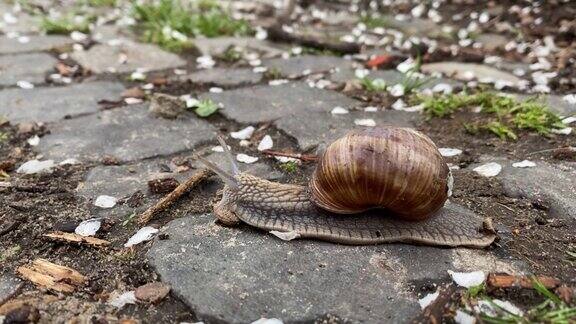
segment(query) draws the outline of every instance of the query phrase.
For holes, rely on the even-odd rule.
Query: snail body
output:
[[[219,139],[233,166],[232,175],[202,158],[199,159],[219,175],[225,183],[222,199],[214,206],[214,213],[220,222],[226,225],[233,225],[243,222],[258,228],[270,231],[291,232],[297,237],[310,238],[355,245],[399,242],[445,246],[483,247],[491,244],[495,237],[493,231],[488,231],[479,217],[462,207],[451,204],[449,208],[443,207],[451,190],[451,174],[433,142],[423,134],[409,129],[391,127],[351,132],[330,145],[321,158],[308,186],[290,185],[273,182],[239,171],[223,140]]]

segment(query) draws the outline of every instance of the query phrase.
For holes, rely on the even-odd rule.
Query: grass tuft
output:
[[[514,130],[527,130],[545,136],[549,135],[553,129],[560,129],[565,127],[559,116],[549,110],[546,105],[534,99],[530,99],[526,101],[520,101],[514,98],[489,92],[480,92],[475,94],[453,94],[428,97],[422,97],[415,99],[424,105],[424,110],[428,117],[446,117],[463,108],[477,106],[481,108],[481,112],[491,117],[490,121],[483,125],[469,125],[465,126],[466,130],[472,133],[471,130],[483,129],[488,131],[503,139],[509,139],[516,140],[517,136]]]
[[[368,29],[372,29],[380,27],[381,28],[386,28],[390,27],[390,21],[386,18],[381,16],[366,14],[361,16],[359,22],[364,23]]]
[[[373,79],[367,77],[363,77],[365,78],[360,79],[360,81],[363,87],[366,91],[373,92],[384,91],[387,89],[387,85],[385,81],[384,80],[379,78]]]
[[[283,170],[283,171],[288,173],[292,173],[296,172],[298,168],[298,164],[297,163],[293,161],[288,161],[290,162],[283,163],[278,166]]]
[[[55,18],[46,17],[42,18],[41,25],[42,30],[49,34],[68,34],[74,31],[77,31],[85,33],[89,32],[90,23],[94,20],[94,17],[84,17],[76,15],[68,15]]]
[[[146,2],[133,5],[133,15],[138,23],[138,27],[142,32],[143,41],[157,44],[166,49],[177,52],[184,50],[192,45],[190,38],[198,36],[210,37],[227,36],[240,36],[252,33],[251,28],[246,21],[233,19],[228,12],[221,7],[217,2],[205,0],[190,2],[186,2],[175,0],[162,0],[155,2]]]

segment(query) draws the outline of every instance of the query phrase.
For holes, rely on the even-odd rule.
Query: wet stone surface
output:
[[[122,162],[172,154],[186,150],[190,150],[212,139],[215,129],[208,123],[195,117],[191,114],[185,114],[181,118],[170,120],[152,117],[148,110],[147,105],[135,105],[104,111],[96,114],[60,122],[51,128],[51,133],[42,139],[38,148],[46,157],[61,160],[69,158],[77,158],[81,160],[99,161],[107,155],[112,156]]]
[[[277,127],[296,139],[298,144],[302,150],[308,150],[331,142],[354,128],[361,128],[365,126],[356,126],[354,121],[361,119],[373,119],[377,126],[414,127],[416,122],[423,118],[419,113],[415,113],[400,111],[386,110],[376,112],[368,113],[357,111],[353,111],[345,115],[331,115],[330,112],[317,112],[304,115],[296,115],[291,118],[282,118],[276,122]]]
[[[49,51],[50,50],[60,48],[71,45],[73,41],[70,37],[55,35],[47,35],[41,36],[31,35],[25,37],[29,40],[23,43],[16,38],[9,38],[6,36],[0,36],[0,54],[9,54],[31,52]]]
[[[340,69],[351,68],[352,66],[352,61],[343,59],[343,58],[332,56],[321,56],[306,55],[302,56],[287,59],[279,58],[271,59],[264,62],[262,64],[270,69],[275,69],[286,77],[301,76],[305,70],[311,73],[326,72],[336,68]]]
[[[15,86],[18,81],[26,81],[35,84],[44,83],[46,74],[53,69],[57,61],[50,55],[43,53],[29,53],[31,54],[9,55],[0,55],[0,70],[2,74],[0,78],[0,85],[5,86]]]
[[[100,44],[92,47],[86,51],[75,52],[71,54],[72,58],[85,68],[90,70],[95,73],[102,73],[106,72],[119,73],[132,72],[139,68],[148,71],[161,70],[171,68],[175,68],[184,65],[185,61],[175,54],[167,52],[154,45],[135,43],[128,40],[117,46],[113,46]]]
[[[228,228],[215,224],[211,214],[189,216],[175,220],[166,225],[162,232],[170,235],[168,240],[156,241],[147,254],[149,262],[161,276],[162,280],[172,285],[174,293],[185,301],[198,316],[199,320],[235,323],[248,323],[261,317],[280,318],[285,322],[311,320],[327,313],[354,321],[375,322],[408,322],[419,313],[418,299],[413,284],[432,278],[436,281],[450,282],[446,270],[516,271],[524,266],[513,260],[501,260],[485,251],[464,249],[443,249],[428,247],[403,245],[349,246],[306,240],[282,241],[270,234],[247,227]]]
[[[540,204],[548,208],[551,216],[566,218],[576,218],[576,163],[569,163],[553,165],[545,162],[535,161],[536,166],[532,168],[516,168],[511,166],[512,162],[508,161],[502,160],[503,170],[498,176],[507,195],[514,197],[520,197],[529,199],[536,204]]]
[[[3,105],[2,114],[13,123],[33,121],[42,122],[50,122],[60,120],[67,116],[76,116],[84,114],[97,112],[99,109],[98,101],[103,99],[114,100],[119,99],[120,95],[124,88],[122,84],[114,82],[90,82],[62,87],[47,87],[29,90],[21,89],[7,89],[0,91],[0,101]]]
[[[482,82],[487,82],[502,81],[507,82],[514,86],[519,86],[522,82],[522,80],[514,75],[486,65],[471,63],[449,62],[440,62],[436,63],[423,64],[421,67],[422,72],[427,73],[441,73],[444,75],[465,81],[473,79],[476,79]]]
[[[272,121],[282,118],[292,118],[297,115],[301,114],[305,116],[314,112],[328,112],[336,106],[351,107],[359,105],[359,102],[337,92],[312,88],[302,82],[294,82],[277,86],[258,86],[227,91],[220,93],[207,93],[200,96],[201,99],[209,98],[218,103],[222,103],[224,108],[220,110],[226,117],[242,123],[254,123]]]
[[[195,39],[194,45],[199,51],[203,55],[219,56],[226,52],[229,48],[234,47],[240,48],[247,51],[256,52],[262,55],[262,58],[278,56],[282,54],[282,47],[278,45],[267,41],[263,41],[252,38],[232,37],[220,37],[218,38],[203,38]]]
[[[1,305],[10,298],[13,294],[17,292],[17,291],[21,285],[21,280],[17,278],[10,274],[0,274],[0,305]]]
[[[230,69],[220,68],[215,68],[213,69],[201,70],[187,75],[175,77],[174,81],[188,81],[197,84],[204,84],[225,87],[231,87],[243,85],[255,84],[261,81],[263,74],[255,73],[249,68]]]

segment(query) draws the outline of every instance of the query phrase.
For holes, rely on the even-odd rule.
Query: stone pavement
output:
[[[29,43],[21,44],[0,34],[0,114],[12,123],[43,122],[49,131],[34,149],[39,158],[59,162],[73,158],[89,168],[76,194],[90,206],[100,194],[126,199],[139,190],[145,195],[144,203],[137,208],[124,205],[105,210],[92,206],[93,216],[118,218],[151,205],[158,198],[147,192],[147,180],[173,176],[182,182],[199,165],[195,164],[182,173],[172,161],[200,152],[217,165],[228,168],[223,154],[212,152],[217,130],[229,131],[268,123],[299,151],[308,151],[328,143],[358,125],[358,120],[371,120],[377,125],[412,127],[423,120],[422,114],[397,110],[364,111],[365,103],[331,88],[312,87],[303,77],[317,73],[337,85],[355,79],[356,67],[351,60],[333,56],[303,56],[287,59],[279,57],[286,47],[264,41],[237,38],[203,39],[196,43],[201,53],[207,55],[221,54],[233,43],[262,53],[264,67],[277,70],[282,78],[296,79],[276,86],[250,67],[220,67],[170,76],[170,81],[222,87],[226,90],[198,93],[198,99],[210,99],[222,105],[218,119],[201,119],[190,110],[175,119],[158,118],[149,113],[149,102],[106,109],[98,101],[118,101],[126,88],[124,74],[136,71],[169,71],[187,66],[187,60],[153,45],[124,41],[119,45],[97,44],[85,51],[72,52],[70,57],[94,75],[80,82],[58,86],[47,83],[47,76],[54,72],[58,59],[51,50],[73,44],[69,37],[31,35]],[[284,242],[272,236],[247,227],[227,228],[215,224],[212,214],[193,214],[174,220],[161,229],[170,239],[155,241],[147,254],[149,262],[200,319],[243,324],[262,316],[282,318],[287,321],[305,321],[329,313],[360,322],[401,322],[419,312],[418,295],[408,287],[428,281],[438,284],[450,281],[446,270],[523,271],[527,265],[500,249],[498,256],[488,251],[392,245],[353,247],[310,241]],[[542,200],[549,205],[553,214],[576,216],[576,172],[573,164],[552,165],[545,163],[534,169],[510,168],[510,161],[493,156],[489,161],[500,161],[505,167],[499,180],[508,196]],[[522,81],[518,76],[487,66],[449,62],[423,65],[423,72],[440,72],[460,80],[467,80],[462,71],[475,70],[482,76],[492,76],[516,85]],[[233,143],[241,152],[262,157],[257,163],[242,166],[247,172],[274,180],[283,178],[273,159],[263,157],[252,142],[248,147]],[[395,21],[409,35],[418,35],[430,28],[439,33],[427,20],[411,26]],[[401,82],[402,74],[396,70],[372,72],[371,76],[393,84]],[[0,300],[15,288],[11,278],[1,276],[0,281]],[[429,86],[445,83],[462,88],[463,82],[445,77],[434,79]],[[556,103],[557,111],[566,115],[574,112],[574,107]],[[337,116],[331,113],[335,107],[344,107],[349,113]],[[33,89],[17,88],[19,80],[36,85]],[[104,162],[111,158],[117,166]],[[547,100],[560,100],[552,96]]]

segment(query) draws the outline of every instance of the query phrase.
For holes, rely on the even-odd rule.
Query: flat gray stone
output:
[[[53,49],[60,48],[73,44],[73,40],[69,37],[56,35],[32,35],[26,36],[30,40],[25,43],[18,42],[18,38],[9,38],[6,36],[0,36],[0,54],[9,54],[29,52],[33,52],[48,51]]]
[[[414,36],[434,38],[438,38],[444,36],[445,34],[442,30],[442,26],[429,19],[418,18],[412,17],[408,19],[400,21],[396,19],[392,16],[384,16],[388,24],[388,28],[398,29],[399,30],[408,36]]]
[[[151,116],[146,105],[134,105],[100,112],[96,114],[59,122],[50,128],[51,134],[43,137],[38,148],[48,159],[62,160],[69,158],[91,161],[99,161],[106,155],[112,156],[123,162],[172,154],[192,149],[209,140],[213,139],[215,130],[207,121],[194,117],[191,113],[187,113],[177,119],[169,120]]]
[[[11,22],[7,22],[4,18],[0,19],[0,32],[7,33],[36,33],[40,31],[39,19],[21,11],[16,13],[14,10],[14,6],[4,2],[0,3],[0,13],[4,14],[6,13],[11,15],[15,17],[17,21],[13,23]]]
[[[571,104],[566,101],[562,99],[563,95],[538,95],[537,99],[546,104],[551,111],[556,113],[562,116],[569,116],[576,115],[576,104]],[[511,94],[513,95],[521,100],[526,100],[530,98],[534,98],[534,95]]]
[[[346,68],[352,68],[352,62],[336,56],[325,56],[303,55],[305,56],[292,57],[287,59],[277,58],[264,61],[262,64],[270,69],[277,69],[283,76],[290,77],[302,75],[303,71],[308,70],[312,73],[323,72],[327,72],[335,68],[343,69]]]
[[[27,81],[34,84],[39,84],[44,83],[46,74],[52,70],[57,62],[58,61],[46,53],[29,53],[31,54],[9,55],[4,55],[0,56],[0,85],[7,86],[13,86],[19,81]]]
[[[173,287],[173,292],[187,304],[201,320],[209,322],[249,323],[262,317],[280,319],[285,322],[310,321],[324,314],[329,313],[354,322],[379,323],[408,323],[421,312],[418,302],[418,281],[450,282],[447,270],[464,271],[480,270],[485,271],[517,271],[517,265],[511,260],[502,261],[487,251],[462,249],[445,249],[421,246],[400,245],[348,246],[308,240],[283,241],[269,234],[245,226],[229,228],[215,224],[212,214],[187,216],[170,222],[160,231],[169,235],[167,240],[156,241],[147,254],[149,262],[159,274],[162,279]]]
[[[167,52],[152,44],[142,44],[129,41],[125,41],[117,46],[113,46],[102,44],[96,45],[86,51],[77,51],[72,53],[71,57],[84,67],[95,73],[113,72],[114,73],[125,73],[134,71],[139,68],[149,71],[160,70],[171,68],[176,68],[186,64],[185,61],[175,54]],[[122,57],[126,58],[124,64]]]
[[[224,105],[220,112],[229,118],[241,123],[256,123],[276,120],[280,118],[290,118],[300,114],[307,115],[312,112],[326,112],[337,106],[350,107],[356,106],[360,103],[338,92],[313,88],[302,82],[295,82],[276,86],[257,86],[216,93],[207,93],[200,95],[202,99],[209,98]]]
[[[262,74],[253,72],[252,69],[246,68],[231,69],[223,68],[216,68],[212,69],[201,70],[187,75],[175,77],[175,79],[179,81],[189,81],[193,83],[214,85],[224,87],[231,87],[243,85],[256,84],[262,80]]]
[[[507,195],[514,197],[520,197],[542,202],[550,207],[549,211],[552,216],[568,218],[576,218],[576,163],[569,163],[554,165],[541,161],[534,161],[537,166],[530,168],[515,168],[511,166],[513,162],[502,160],[498,162],[503,165],[503,170],[498,176]]]
[[[422,119],[422,116],[418,113],[390,110],[368,113],[357,111],[352,111],[348,114],[342,115],[333,115],[328,112],[318,112],[296,115],[291,118],[282,118],[276,122],[276,126],[290,136],[295,138],[300,148],[305,151],[312,149],[318,145],[322,145],[330,143],[355,128],[363,128],[366,126],[358,126],[353,122],[358,119],[373,119],[378,127],[379,126],[414,127],[416,122]]]
[[[97,112],[99,109],[97,102],[102,99],[115,100],[119,98],[124,88],[122,84],[114,82],[110,82],[99,81],[71,85],[64,87],[48,87],[29,90],[19,89],[7,89],[0,91],[0,100],[3,106],[0,113],[13,123],[30,121],[45,122],[50,122],[59,120],[67,116],[75,116],[84,114]]]
[[[506,44],[510,41],[507,37],[499,34],[489,33],[484,33],[486,34],[481,34],[474,40],[479,43],[482,44],[483,48],[491,52],[495,51],[499,49],[503,49]]]
[[[7,274],[0,274],[0,306],[13,296],[18,290],[21,286],[21,280],[17,278],[10,274],[6,273]]]
[[[442,74],[459,80],[468,81],[471,76],[479,81],[484,82],[504,81],[509,83],[513,86],[519,86],[522,84],[522,80],[514,75],[486,65],[472,63],[450,62],[440,62],[436,63],[422,64],[421,71],[425,73],[442,73]]]
[[[277,44],[250,37],[221,37],[217,38],[198,38],[194,40],[194,45],[200,52],[203,55],[219,56],[226,52],[231,47],[243,48],[244,49],[251,52],[257,52],[261,54],[263,58],[278,56],[282,54],[283,50]]]

